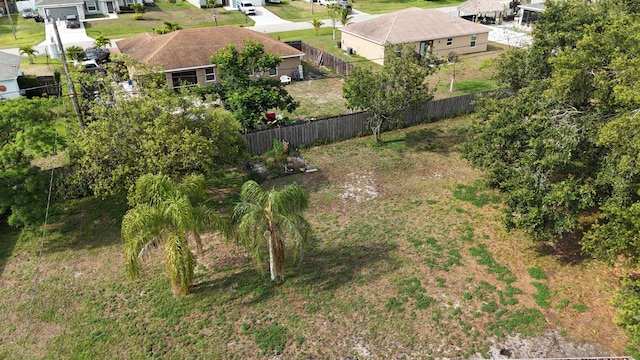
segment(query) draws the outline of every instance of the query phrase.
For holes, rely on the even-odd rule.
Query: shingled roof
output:
[[[10,54],[2,51],[0,51],[0,80],[13,80],[17,78],[20,73],[20,67],[21,57],[17,55]]]
[[[350,24],[342,28],[342,32],[360,37],[375,43],[382,45],[388,42],[395,44],[406,42],[413,42],[448,38],[490,32],[489,28],[458,17],[447,14],[439,10],[414,8],[415,7],[380,16],[369,20]]]
[[[133,57],[136,61],[151,64],[161,64],[166,71],[171,70],[201,67],[211,64],[210,56],[232,42],[240,50],[243,45],[243,40],[253,39],[263,44],[266,52],[283,57],[293,57],[304,56],[302,52],[265,34],[235,26],[221,26],[215,27],[184,29],[161,35],[150,33],[144,33],[116,42],[117,46],[122,53]]]

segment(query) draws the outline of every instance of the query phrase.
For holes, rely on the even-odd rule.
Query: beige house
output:
[[[283,60],[279,67],[270,70],[268,76],[276,78],[286,75],[292,78],[298,78],[302,69],[301,63],[304,53],[268,35],[236,26],[219,26],[206,28],[184,29],[161,35],[150,33],[145,33],[115,42],[121,53],[128,55],[138,62],[154,66],[159,65],[164,69],[168,85],[174,88],[184,83],[205,85],[220,80],[217,73],[215,64],[211,64],[211,55],[229,44],[235,44],[236,48],[241,50],[244,40],[255,40],[263,44],[266,52],[280,56]]]
[[[438,10],[411,8],[380,16],[366,21],[349,24],[341,29],[342,33],[341,48],[349,53],[354,53],[382,65],[384,60],[384,47],[386,43],[397,44],[410,42],[416,44],[416,52],[422,55],[430,52],[437,55],[444,56],[453,51],[459,54],[463,54],[486,51],[490,28],[448,14]]]

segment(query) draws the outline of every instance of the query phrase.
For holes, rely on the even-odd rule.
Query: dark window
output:
[[[187,71],[183,72],[180,72],[172,73],[172,80],[173,86],[174,88],[179,87],[186,85],[193,84],[197,84],[197,78],[196,71]]]
[[[453,45],[453,38],[448,38],[447,41],[446,45],[449,46]]]
[[[206,68],[205,71],[205,78],[206,82],[213,82],[216,80],[215,75],[215,69],[213,68]]]

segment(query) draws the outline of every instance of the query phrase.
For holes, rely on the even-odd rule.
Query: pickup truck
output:
[[[256,11],[251,2],[243,1],[237,3],[237,5],[238,9],[246,15],[256,15]]]

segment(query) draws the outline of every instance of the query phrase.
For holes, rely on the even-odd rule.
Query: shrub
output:
[[[133,19],[136,20],[142,20],[144,19],[144,15],[141,13],[136,13],[133,15]]]

